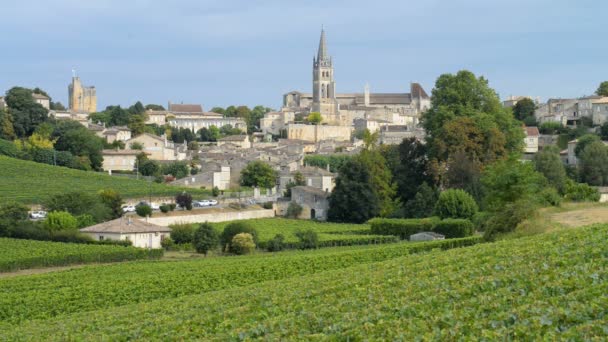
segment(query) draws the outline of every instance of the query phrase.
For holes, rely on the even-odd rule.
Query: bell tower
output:
[[[313,58],[313,102],[311,111],[321,113],[324,122],[333,122],[337,121],[337,105],[335,97],[335,92],[334,71],[332,59],[327,52],[326,38],[324,29],[322,29],[317,56]]]

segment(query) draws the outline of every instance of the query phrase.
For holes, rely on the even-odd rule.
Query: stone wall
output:
[[[274,211],[267,209],[259,209],[238,211],[226,209],[224,210],[197,214],[177,216],[162,216],[149,218],[147,222],[162,226],[167,226],[178,223],[192,223],[215,222],[222,222],[235,220],[239,220],[263,218],[270,218],[275,216]]]
[[[320,125],[288,124],[287,129],[288,139],[295,139],[316,142],[324,140],[349,141],[350,139],[352,128],[351,126],[340,126]]]

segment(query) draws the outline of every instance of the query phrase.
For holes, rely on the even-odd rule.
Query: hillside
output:
[[[402,250],[401,244],[361,248],[346,248],[347,253],[341,255],[323,250],[301,254],[289,253],[268,256],[236,257],[223,266],[216,263],[211,269],[198,267],[198,271],[214,276],[191,275],[195,262],[202,266],[206,261],[132,263],[112,266],[105,273],[102,266],[44,275],[0,280],[0,292],[9,293],[1,299],[4,324],[0,322],[0,339],[11,340],[252,340],[479,340],[605,340],[608,309],[608,265],[607,224],[443,251],[438,249],[414,255]],[[154,270],[141,273],[130,267],[137,266],[167,265],[164,275]],[[89,289],[82,288],[82,282],[92,283]],[[93,280],[93,274],[107,274]],[[197,282],[208,286],[207,292]],[[129,297],[140,296],[130,303]]]
[[[52,195],[69,191],[80,191],[95,193],[102,189],[111,188],[119,191],[124,198],[129,198],[143,196],[173,196],[183,190],[182,188],[121,177],[107,175],[99,173],[89,172],[27,161],[0,156],[0,168],[1,172],[0,183],[0,202],[15,201],[29,204],[40,203]],[[193,194],[208,194],[204,190],[186,189]]]

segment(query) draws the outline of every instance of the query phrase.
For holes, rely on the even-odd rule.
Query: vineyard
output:
[[[297,244],[298,239],[295,234],[297,231],[308,230],[312,230],[318,233],[320,247],[373,244],[378,243],[397,242],[398,238],[394,236],[376,235],[371,233],[370,226],[366,224],[345,224],[321,222],[306,220],[301,220],[277,218],[270,218],[266,219],[260,219],[244,220],[257,231],[260,242],[260,247],[264,247],[265,243],[270,240],[278,234],[282,234],[285,238],[286,245],[292,248]],[[222,231],[229,222],[222,222],[214,225],[218,231]]]
[[[335,249],[305,253],[288,253],[271,256],[222,259],[228,263],[217,283],[195,294],[192,290],[205,281],[200,274],[191,277],[189,271],[198,269],[188,262],[173,265],[174,273],[159,272],[158,278],[138,277],[138,273],[120,269],[123,265],[111,266],[107,272],[100,267],[0,281],[1,307],[0,340],[321,340],[598,340],[608,339],[608,225],[564,231],[449,250],[436,250],[410,255],[409,246],[421,246],[430,244],[398,244],[361,248],[346,248],[343,255]],[[93,271],[99,271],[101,280],[96,293],[89,295],[90,288],[80,288],[81,284],[93,283]],[[63,304],[73,292],[81,292],[84,298],[70,303]],[[93,305],[100,293],[107,298]],[[103,282],[112,277],[117,282],[113,285]],[[241,272],[228,273],[230,267],[238,268]],[[453,243],[462,239],[429,243]],[[147,263],[152,268],[163,263]],[[145,298],[147,290],[156,293]],[[258,280],[241,281],[249,276]],[[120,287],[132,283],[124,292]],[[155,288],[166,285],[164,292]],[[56,308],[49,304],[53,301],[59,304]],[[213,272],[222,271],[219,264]],[[145,263],[132,263],[132,268]]]
[[[123,197],[154,196],[173,196],[185,189],[171,186],[144,181],[95,173],[27,161],[0,156],[0,170],[2,170],[2,177],[0,177],[0,202],[15,201],[29,204],[40,203],[50,196],[65,192],[69,189],[91,193],[95,193],[102,189],[110,188],[119,191]],[[190,193],[198,195],[209,193],[202,190],[192,189],[187,189]]]
[[[29,277],[16,277],[8,279],[0,279],[0,321],[17,322],[28,319],[49,317],[62,314],[80,312],[144,302],[164,298],[173,298],[281,279],[348,267],[362,263],[386,260],[435,248],[449,248],[473,244],[479,241],[475,238],[468,238],[412,244],[407,243],[379,246],[340,248],[330,248],[318,251],[304,252],[287,252],[276,255],[262,254],[258,256],[199,259],[191,261],[138,262],[86,267],[64,272],[50,273]]]
[[[0,272],[6,272],[23,269],[70,265],[75,264],[110,262],[152,258],[158,258],[162,256],[162,251],[150,251],[136,248],[128,247],[105,245],[95,245],[37,241],[4,238],[0,238]]]

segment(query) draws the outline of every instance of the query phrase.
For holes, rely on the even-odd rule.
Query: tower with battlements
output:
[[[94,86],[87,87],[83,86],[79,77],[78,78],[74,72],[71,83],[68,87],[69,99],[69,107],[70,111],[75,112],[79,112],[92,113],[97,111],[97,107],[96,90]]]

